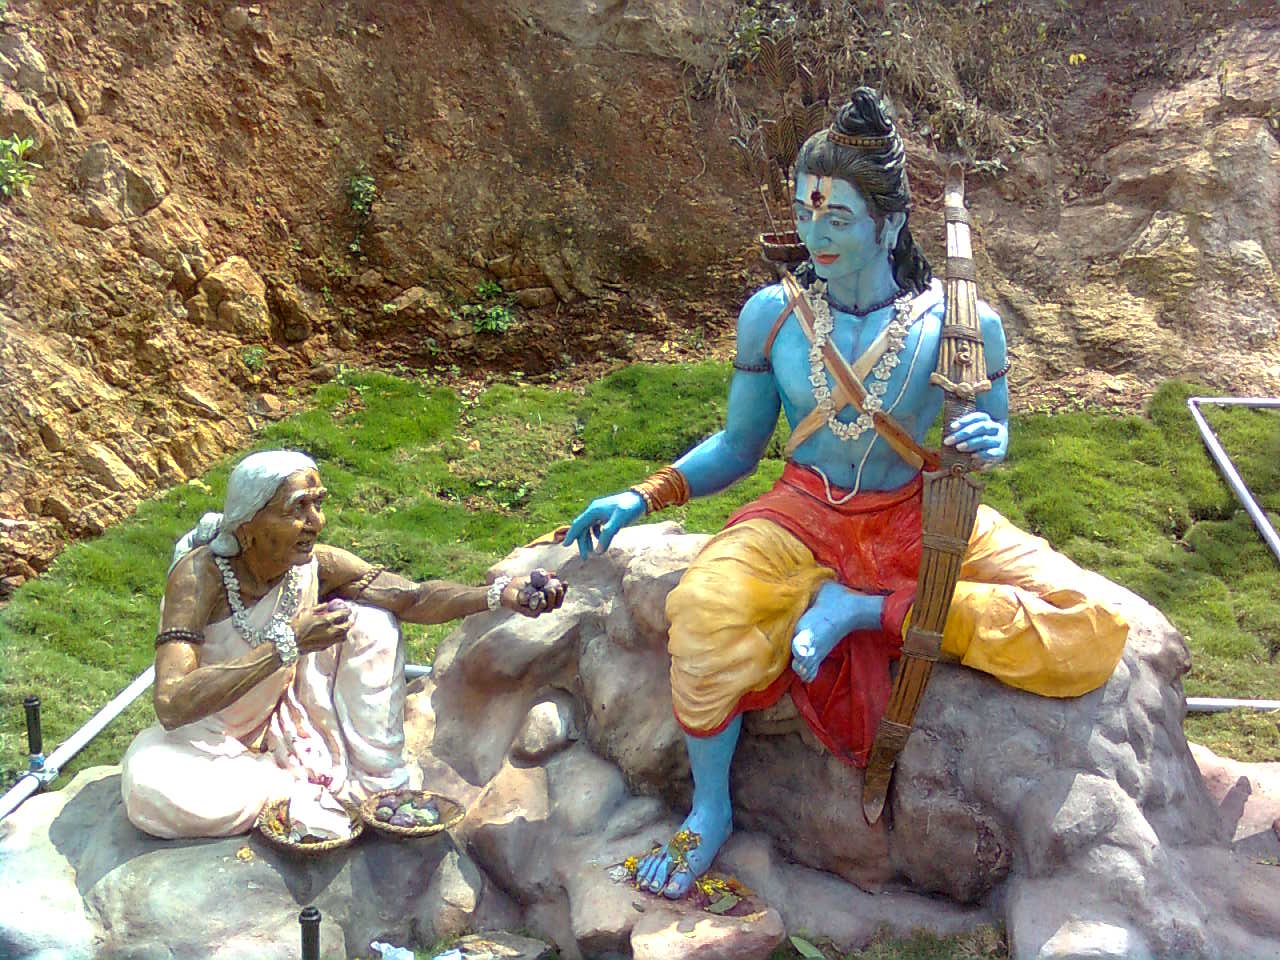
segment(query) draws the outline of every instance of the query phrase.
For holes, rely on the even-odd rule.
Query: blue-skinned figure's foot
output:
[[[706,872],[732,829],[732,813],[726,797],[725,804],[707,803],[700,806],[696,803],[679,830],[666,847],[641,859],[637,868],[636,884],[639,889],[661,894],[670,899],[680,899],[690,891],[696,879]]]
[[[685,738],[694,782],[694,793],[692,810],[671,842],[643,859],[637,867],[636,882],[638,888],[662,894],[671,899],[679,899],[687,894],[698,877],[705,873],[732,830],[732,811],[729,792],[729,768],[741,729],[741,715],[735,717],[718,733],[708,736],[695,736],[687,734]]]
[[[793,658],[792,668],[804,683],[811,683],[815,679],[822,663],[844,636],[853,630],[874,628],[879,625],[883,602],[883,597],[861,594],[829,581],[819,591],[813,603],[798,620],[792,643]]]

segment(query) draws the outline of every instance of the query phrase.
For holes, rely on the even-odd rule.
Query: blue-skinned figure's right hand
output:
[[[564,546],[570,546],[576,542],[581,556],[585,559],[591,552],[602,553],[608,548],[617,532],[624,526],[645,514],[646,506],[640,495],[630,490],[594,500],[570,525],[563,540]]]

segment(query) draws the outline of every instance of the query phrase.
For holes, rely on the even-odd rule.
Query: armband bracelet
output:
[[[365,592],[381,574],[385,572],[385,568],[379,567],[374,567],[364,575],[350,585],[351,595],[350,599],[357,602]]]
[[[994,372],[987,375],[987,379],[993,382],[998,379],[1007,375],[1011,368],[1011,362],[1007,361],[1001,368]]]
[[[155,641],[156,648],[166,643],[179,642],[197,645],[203,643],[204,637],[202,633],[186,629],[172,628],[159,632]]]
[[[487,609],[491,611],[496,610],[500,606],[502,593],[510,583],[513,577],[503,575],[498,577],[490,584],[486,593],[486,603]]]
[[[658,512],[669,506],[679,506],[688,502],[691,496],[691,490],[688,480],[680,470],[672,466],[662,468],[644,481],[630,489],[641,497],[646,506],[646,512],[650,514]]]

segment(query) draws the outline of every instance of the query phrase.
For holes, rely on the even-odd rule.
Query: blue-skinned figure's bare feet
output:
[[[743,721],[739,715],[721,732],[709,737],[686,736],[695,788],[692,810],[667,847],[642,858],[637,867],[636,884],[638,888],[675,900],[685,896],[698,878],[707,871],[732,829],[732,813],[728,785],[728,772]]]
[[[716,854],[731,832],[732,818],[730,809],[708,810],[695,806],[686,820],[666,847],[641,859],[637,870],[636,883],[639,888],[655,893],[661,893],[669,899],[680,899],[687,894],[695,882],[710,866]]]
[[[855,629],[872,629],[879,625],[883,602],[883,597],[860,594],[834,582],[828,582],[821,587],[812,605],[799,619],[792,642],[792,668],[804,683],[813,682],[823,661],[846,634]]]

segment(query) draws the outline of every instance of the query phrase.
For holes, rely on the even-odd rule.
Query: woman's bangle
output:
[[[691,494],[690,484],[684,474],[673,465],[662,468],[644,481],[629,489],[641,497],[645,504],[647,513],[656,513],[669,506],[679,506],[689,501]]]
[[[487,609],[491,611],[496,610],[500,606],[502,593],[505,589],[512,581],[512,577],[504,575],[498,577],[490,584],[486,593],[486,603]]]
[[[203,643],[204,637],[202,633],[190,630],[177,628],[171,628],[158,633],[155,642],[157,648],[166,643],[179,642],[197,645]]]

